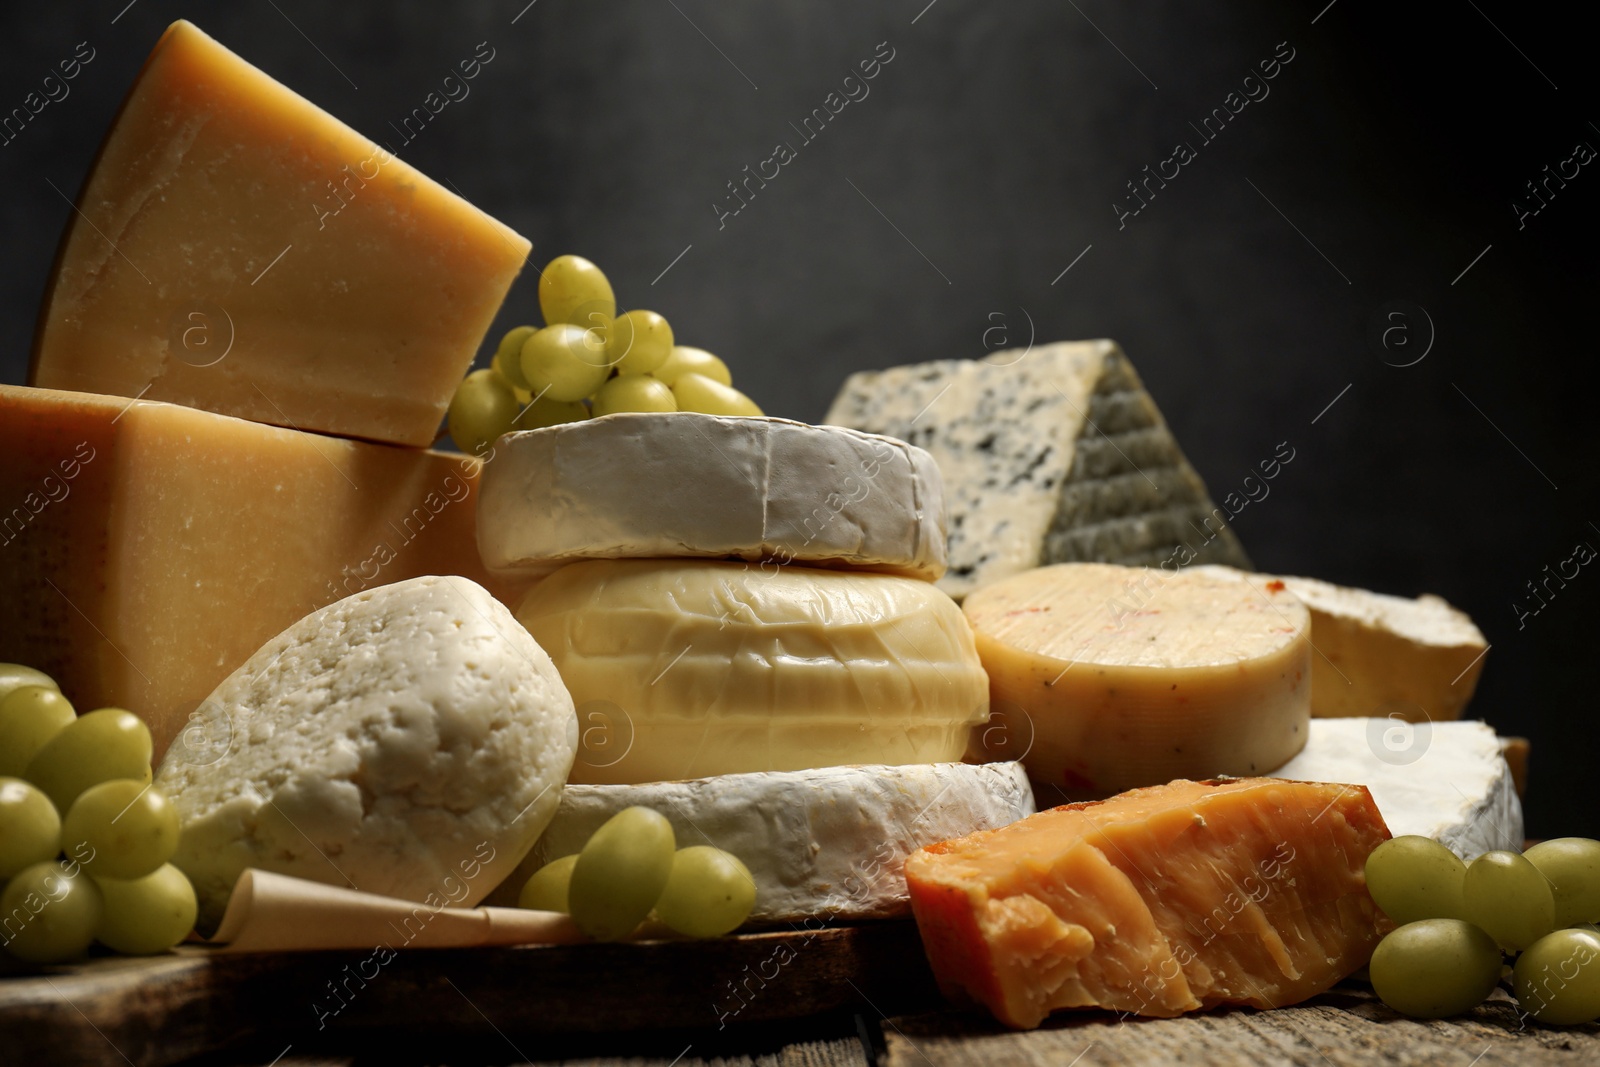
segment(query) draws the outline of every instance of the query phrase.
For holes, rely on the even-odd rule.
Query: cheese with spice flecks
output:
[[[1250,581],[1263,588],[1275,583],[1305,602],[1311,613],[1314,642],[1318,653],[1312,676],[1312,711],[1317,717],[1397,716],[1412,721],[1457,719],[1472,696],[1489,646],[1472,619],[1440,597],[1427,595],[1412,599],[1341,586],[1311,578],[1249,574],[1220,566],[1203,568],[1213,576]]]
[[[1247,557],[1226,522],[1227,512],[1215,506],[1120,347],[1106,339],[996,352],[979,361],[947,360],[851,375],[824,421],[899,438],[931,452],[942,473],[949,516],[949,569],[939,586],[958,598],[985,583],[1052,562],[1095,561],[1139,565],[1221,563],[1248,568]]]

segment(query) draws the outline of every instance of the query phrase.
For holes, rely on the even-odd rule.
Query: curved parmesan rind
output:
[[[538,583],[519,606],[517,617],[549,653],[577,707],[584,738],[571,776],[574,782],[609,784],[670,781],[693,777],[869,763],[898,765],[957,761],[965,750],[970,729],[988,717],[988,684],[969,628],[954,601],[930,583],[887,574],[692,560],[602,560],[570,564]]]
[[[1390,834],[1365,787],[1254,778],[1217,782],[1178,781],[1125,793],[1110,800],[1055,807],[1005,827],[925,847],[906,860],[905,871],[913,909],[933,971],[946,992],[975,999],[1008,1025],[1029,1029],[1060,1008],[1095,1007],[1160,1018],[1229,1003],[1267,1009],[1296,1003],[1325,990],[1368,962],[1385,922],[1365,887],[1365,857]]]
[[[1494,729],[1479,721],[1450,721],[1411,725],[1388,718],[1312,719],[1306,749],[1272,773],[1272,777],[1357,784],[1368,788],[1393,835],[1421,835],[1440,841],[1467,862],[1491,850],[1521,851],[1525,843],[1523,810]]]
[[[202,926],[217,922],[238,876],[247,866],[416,901],[465,906],[477,903],[521,860],[551,818],[572,761],[577,736],[573,705],[548,657],[499,602],[467,578],[428,576],[354,595],[311,614],[269,642],[222,683],[202,707],[195,731],[213,744],[174,744],[155,779],[178,808],[184,827],[175,863],[192,879],[200,901]]]
[[[1292,595],[1193,572],[1099,564],[1060,564],[1005,579],[971,593],[963,604],[991,685],[991,704],[1007,727],[974,736],[975,758],[1023,759],[1035,779],[1078,792],[1100,795],[1181,778],[1266,774],[1302,750],[1310,717],[1310,620],[1305,606]]]
[[[728,417],[681,412],[665,414],[627,413],[507,435],[496,442],[494,461],[486,467],[479,509],[478,539],[482,557],[492,572],[533,576],[582,559],[677,557],[748,560],[882,571],[935,580],[946,567],[945,511],[939,470],[927,452],[895,439],[837,427],[821,427],[775,418]]]
[[[635,785],[571,785],[563,791],[560,807],[531,853],[487,902],[514,906],[523,884],[545,862],[579,852],[594,830],[623,808],[638,804],[659,811],[673,824],[678,847],[709,844],[735,854],[748,866],[757,888],[750,924],[891,918],[910,914],[902,864],[907,856],[921,846],[977,830],[1001,827],[1035,812],[1034,797],[1022,765],[1016,763],[832,767],[814,770],[727,775],[696,780]]]

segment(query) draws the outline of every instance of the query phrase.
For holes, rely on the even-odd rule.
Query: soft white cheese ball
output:
[[[272,639],[218,687],[165,757],[155,780],[182,814],[183,834],[174,863],[190,877],[199,896],[201,928],[215,926],[240,873],[248,866],[439,906],[472,906],[489,893],[524,857],[552,817],[574,757],[577,727],[574,705],[549,657],[509,611],[480,586],[461,577],[421,577],[356,594],[313,613]]]

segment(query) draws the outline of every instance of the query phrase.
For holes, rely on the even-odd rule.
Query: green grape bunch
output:
[[[95,941],[116,953],[141,954],[161,953],[188,936],[194,925],[198,902],[188,878],[169,862],[176,851],[181,829],[176,807],[151,784],[152,738],[145,723],[126,709],[103,708],[78,715],[51,677],[21,665],[0,664],[0,913],[0,945],[16,959],[41,965],[81,959]]]
[[[582,256],[564,255],[552,260],[541,273],[537,294],[545,326],[519,325],[503,334],[488,367],[469,373],[456,389],[447,412],[447,430],[458,448],[471,455],[490,456],[494,443],[506,433],[533,430],[620,413],[666,413],[686,411],[725,416],[760,417],[764,412],[733,385],[726,363],[703,349],[679,345],[668,319],[648,308],[619,312],[612,285],[600,269]]]
[[[1383,843],[1369,855],[1365,867],[1367,885],[1375,903],[1398,926],[1381,940],[1370,961],[1369,973],[1375,992],[1392,1009],[1416,1018],[1440,1018],[1465,1012],[1481,1003],[1499,983],[1508,957],[1514,959],[1510,983],[1522,1015],[1547,1025],[1570,1025],[1600,1020],[1600,892],[1600,842],[1572,837],[1542,842],[1521,853],[1502,850],[1488,851],[1466,865],[1443,845],[1424,837],[1404,836]]]
[[[745,923],[754,908],[757,887],[746,865],[732,854],[707,845],[677,848],[673,828],[664,816],[650,808],[635,805],[615,814],[595,831],[579,853],[555,859],[534,872],[519,892],[520,907],[568,913],[581,931],[598,942],[624,939],[650,916],[679,934],[695,938],[710,938],[730,933]]]

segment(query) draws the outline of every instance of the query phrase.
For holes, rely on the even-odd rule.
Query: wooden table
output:
[[[176,955],[147,960],[101,959],[85,965],[0,978],[0,1064],[191,1064],[195,1067],[364,1067],[368,1065],[558,1063],[644,1067],[863,1067],[1101,1067],[1113,1064],[1282,1064],[1294,1067],[1385,1067],[1398,1064],[1515,1065],[1600,1064],[1600,1026],[1554,1029],[1520,1021],[1515,1003],[1502,992],[1464,1018],[1430,1022],[1402,1019],[1379,1003],[1365,985],[1349,982],[1303,1005],[1272,1011],[1220,1011],[1169,1020],[1123,1019],[1104,1011],[1059,1015],[1035,1032],[1010,1032],[979,1013],[947,1008],[938,997],[910,922],[890,922],[692,942],[470,950],[418,950],[400,953],[364,984],[351,979],[369,952],[325,952],[284,955]],[[340,981],[350,990],[337,1013],[327,988]],[[728,992],[736,980],[746,989],[742,1002]]]

